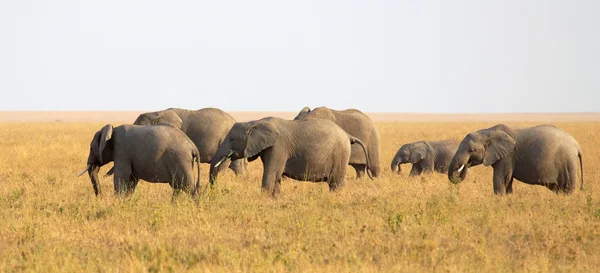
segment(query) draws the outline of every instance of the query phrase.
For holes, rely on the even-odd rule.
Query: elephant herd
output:
[[[262,190],[273,195],[279,194],[281,181],[285,177],[302,181],[327,182],[332,192],[344,185],[347,165],[353,166],[359,179],[367,174],[372,180],[381,174],[379,151],[379,132],[366,114],[354,109],[339,111],[323,107],[312,109],[306,107],[292,120],[270,117],[248,122],[237,122],[226,112],[213,108],[190,110],[172,108],[160,111],[141,114],[132,125],[113,126],[108,124],[96,133],[91,142],[86,168],[80,174],[88,173],[96,195],[101,193],[98,175],[101,166],[114,161],[114,166],[105,175],[113,175],[115,194],[132,194],[139,180],[157,183],[169,183],[175,193],[186,192],[197,198],[200,188],[200,163],[210,163],[209,183],[213,185],[222,171],[228,168],[241,176],[247,171],[248,163],[260,158],[263,165]],[[493,167],[493,188],[495,194],[511,194],[513,178],[528,184],[541,185],[557,193],[571,193],[579,181],[583,187],[583,168],[581,147],[571,135],[553,125],[543,125],[527,128],[513,128],[503,125],[496,126],[467,134],[463,140],[421,141],[402,145],[392,160],[391,171],[399,174],[401,164],[412,163],[411,176],[432,172],[447,173],[450,182],[459,183],[464,179],[469,168],[482,164]],[[193,165],[197,164],[197,176],[194,181]]]

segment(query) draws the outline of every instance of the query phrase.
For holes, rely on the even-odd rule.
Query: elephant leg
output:
[[[115,176],[114,179],[114,184],[115,194],[120,195],[131,195],[134,191],[136,187],[139,180],[136,179],[131,177],[126,178],[122,177]]]
[[[247,162],[245,158],[240,159],[234,160],[230,163],[229,168],[235,172],[236,176],[245,174],[247,171]]]
[[[514,177],[511,177],[506,187],[506,194],[512,194],[513,192],[513,188],[512,188]]]
[[[371,171],[371,175],[375,178],[379,176],[380,172],[380,167],[377,165],[373,165],[376,164],[380,164],[378,163],[370,162],[372,168],[369,170]]]
[[[493,173],[493,183],[494,193],[497,195],[502,195],[507,194],[507,190],[510,184],[510,192],[512,192],[512,164],[507,160],[500,160],[492,165],[494,170]]]
[[[127,195],[130,195],[134,193],[136,188],[139,181],[140,180],[136,177],[132,175],[131,174],[130,178],[126,184],[125,183],[126,187]]]
[[[277,171],[276,168],[270,168],[266,166],[265,165],[265,169],[263,173],[262,182],[262,191],[265,192],[271,192],[273,196],[279,194],[280,190],[281,179],[281,175],[283,171]]]
[[[420,163],[421,169],[421,173],[432,173],[434,170],[434,162],[431,160],[427,158],[424,158]]]
[[[174,195],[177,191],[177,195],[180,192],[184,192],[190,194],[192,193],[194,185],[194,180],[193,169],[190,169],[184,172],[180,172],[174,175],[172,181],[171,185],[174,190]]]
[[[409,176],[417,176],[422,174],[423,170],[423,169],[420,163],[418,162],[414,164],[413,163],[411,170],[409,174]]]
[[[132,180],[133,175],[132,174],[131,166],[129,162],[120,163],[119,164],[115,163],[114,170],[114,174],[113,179],[115,194],[120,195],[128,194],[131,190],[133,181]]]
[[[262,184],[261,188],[263,192],[272,192],[273,195],[278,194],[280,190],[280,186],[281,178],[283,174],[285,168],[285,164],[287,160],[283,158],[277,158],[274,153],[272,149],[271,149],[260,157],[263,163],[263,170]]]
[[[366,165],[364,164],[350,164],[355,170],[356,171],[356,175],[357,179],[358,179],[362,178],[365,174],[366,169]]]
[[[559,193],[560,187],[556,184],[545,184],[544,187],[545,185],[548,189],[557,194]]]
[[[123,181],[126,179],[119,176],[115,175],[113,177],[113,182],[115,194],[120,195],[118,194],[123,194],[125,191],[123,183]]]
[[[336,171],[335,169],[328,179],[329,190],[333,192],[334,191],[336,191],[343,186],[344,186],[345,182],[346,165],[338,167]]]
[[[575,188],[578,182],[577,182],[579,171],[579,165],[573,162],[569,162],[566,169],[560,172],[558,178],[559,179],[558,184],[560,187],[559,191],[565,194],[570,194]]]
[[[280,176],[275,179],[275,182],[273,186],[272,196],[275,197],[280,193],[281,184],[282,176]]]

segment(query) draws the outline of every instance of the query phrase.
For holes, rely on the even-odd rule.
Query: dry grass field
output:
[[[184,195],[171,201],[172,191],[168,185],[140,182],[135,193],[130,198],[116,198],[112,192],[112,178],[102,178],[103,195],[96,199],[88,176],[75,177],[85,166],[91,137],[105,122],[13,122],[0,122],[0,272],[179,272],[186,271],[229,272],[247,271],[254,272],[510,272],[597,272],[600,264],[600,172],[597,167],[600,162],[600,123],[596,121],[561,121],[552,123],[571,133],[579,142],[584,152],[585,192],[577,190],[569,196],[557,195],[542,187],[515,182],[513,195],[501,197],[492,194],[492,169],[481,166],[472,168],[466,180],[457,186],[449,183],[445,175],[435,174],[414,178],[406,176],[411,167],[403,165],[404,175],[394,175],[389,169],[390,160],[402,143],[425,139],[461,139],[469,132],[494,125],[496,121],[442,122],[377,122],[381,137],[383,174],[376,180],[356,180],[349,166],[345,188],[332,194],[324,183],[299,182],[289,179],[282,182],[282,193],[276,200],[260,192],[261,163],[257,161],[250,164],[247,177],[235,177],[231,171],[222,175],[214,188],[206,188],[208,165],[201,165],[203,190],[199,201]],[[526,126],[542,123],[511,120],[509,125]]]

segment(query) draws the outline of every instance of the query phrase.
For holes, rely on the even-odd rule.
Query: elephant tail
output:
[[[583,175],[583,167],[582,156],[582,152],[580,151],[578,151],[578,156],[580,165],[581,175],[581,181],[580,190],[584,191],[582,190],[584,190],[583,180],[584,182]]]
[[[195,188],[193,192],[193,197],[196,198],[199,196],[200,188],[200,155],[198,149],[194,149],[192,154],[195,159],[197,167],[197,179]],[[194,161],[192,161],[192,171],[193,169]]]
[[[368,153],[366,148],[362,141],[354,136],[348,135],[350,140],[350,144],[355,144],[355,143],[359,144],[362,148],[365,154],[366,160],[366,165],[367,165],[366,169],[367,174],[370,178],[372,180],[374,179],[371,172],[371,166]]]

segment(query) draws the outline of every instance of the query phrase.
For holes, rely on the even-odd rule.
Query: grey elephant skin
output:
[[[556,193],[571,193],[579,181],[583,191],[583,170],[582,151],[576,140],[566,132],[552,125],[542,125],[525,128],[513,128],[500,124],[493,127],[470,133],[462,141],[450,164],[448,175],[449,180],[454,183],[459,183],[464,179],[468,168],[482,164],[493,167],[493,188],[495,194],[507,194],[512,193],[513,178],[528,184],[544,186]]]
[[[162,124],[167,124],[180,129],[189,137],[199,150],[201,163],[210,163],[220,144],[223,140],[236,121],[227,113],[219,109],[213,108],[205,108],[198,110],[190,110],[174,108],[170,108],[162,111],[143,113],[135,120],[134,124],[139,125]],[[231,161],[227,160],[219,170],[225,169],[228,167],[234,171],[237,175],[244,174],[247,169],[247,161],[243,159]]]
[[[356,138],[347,134],[344,130],[331,121],[322,119],[294,121],[271,117],[256,121],[236,123],[228,133],[226,139],[221,145],[211,164],[211,173],[227,158],[237,159],[242,158],[247,158],[252,161],[260,157],[263,164],[262,189],[275,195],[279,193],[282,176],[302,181],[327,182],[330,190],[334,191],[344,185],[346,169],[350,158],[351,144],[358,143],[366,155],[367,151],[362,142]],[[211,174],[211,178],[216,176]]]
[[[312,110],[308,107],[304,107],[299,113],[294,120],[302,120],[318,118],[333,121],[349,134],[361,140],[367,147],[368,154],[366,157],[360,147],[352,146],[352,150],[349,164],[356,170],[356,174],[358,178],[363,176],[367,167],[367,158],[370,162],[370,170],[373,177],[377,177],[380,172],[380,137],[376,127],[368,116],[360,111],[355,109],[349,109],[340,111],[330,109],[326,107],[319,107]]]
[[[90,149],[86,169],[78,175],[84,174],[87,170],[96,195],[100,194],[101,190],[98,178],[98,173],[101,166],[114,161],[114,189],[116,194],[120,195],[133,193],[140,179],[150,182],[169,183],[174,190],[174,194],[182,191],[198,195],[200,184],[199,152],[193,142],[180,130],[168,125],[139,126],[135,125],[123,125],[116,127],[108,124],[95,134],[90,144]],[[194,179],[193,165],[194,161],[199,165],[195,188],[193,183]]]
[[[424,173],[430,173],[434,171],[446,174],[448,171],[449,165],[458,148],[459,142],[454,140],[444,140],[440,141],[419,141],[402,145],[394,157],[391,163],[391,170],[395,173],[401,173],[401,164],[412,163],[412,168],[409,175],[412,176],[420,175]]]

